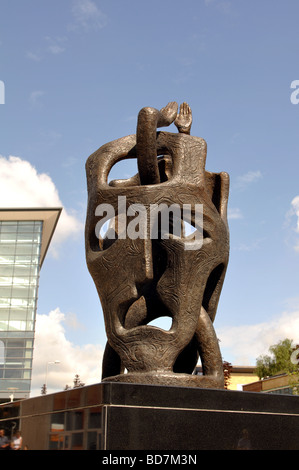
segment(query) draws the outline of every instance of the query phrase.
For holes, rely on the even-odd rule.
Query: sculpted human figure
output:
[[[88,203],[86,223],[86,257],[88,267],[97,289],[102,304],[108,341],[103,360],[102,380],[139,383],[170,384],[186,386],[223,388],[222,358],[213,324],[228,261],[229,249],[229,238],[226,213],[229,187],[228,173],[212,173],[205,170],[206,154],[206,142],[201,138],[190,136],[192,113],[188,103],[181,104],[179,114],[177,104],[173,101],[159,111],[153,108],[143,108],[138,115],[136,135],[127,136],[104,145],[88,158],[86,165],[88,192]],[[170,223],[166,234],[159,221],[153,226],[151,207],[159,208],[161,219],[173,204],[179,209],[180,226],[184,227],[183,207],[190,206],[190,221],[194,231],[191,236],[183,233],[178,237],[175,232],[178,215],[169,217]],[[108,183],[108,174],[115,163],[126,158],[136,158],[138,163],[138,174],[127,180],[118,180]],[[134,212],[142,209],[145,222],[143,236],[128,237],[129,227],[134,223]],[[110,207],[114,208],[112,222],[107,238],[101,238],[98,228]],[[153,320],[165,316],[170,317],[173,323],[168,331],[148,324]],[[179,133],[169,133],[156,130],[169,125],[174,122]],[[193,375],[199,357],[203,368],[203,376]],[[197,220],[195,207],[202,207],[202,217]]]

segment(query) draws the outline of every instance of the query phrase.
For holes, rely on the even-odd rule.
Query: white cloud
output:
[[[294,211],[298,217],[297,226],[297,230],[299,233],[299,196],[297,196],[292,200],[291,205]]]
[[[216,333],[220,341],[220,347],[224,360],[228,360],[235,365],[255,365],[257,357],[269,353],[269,347],[286,338],[292,339],[296,345],[299,341],[299,310],[297,305],[297,309],[291,312],[287,310],[278,316],[274,317],[270,321],[251,325],[246,325],[226,327],[219,328]]]
[[[223,13],[230,13],[231,11],[232,4],[231,1],[225,0],[204,0],[205,5],[208,7],[212,5],[219,11]]]
[[[53,44],[48,47],[49,52],[52,52],[50,53],[57,55],[55,54],[59,54],[63,52],[64,52],[65,48],[62,47],[56,44]]]
[[[240,209],[238,208],[229,208],[228,211],[228,218],[229,220],[238,219],[242,219],[243,217],[243,216]]]
[[[41,58],[40,54],[30,51],[27,51],[26,53],[26,57],[32,60],[37,62],[41,60]]]
[[[299,253],[299,238],[297,238],[299,234],[299,196],[295,196],[291,202],[290,208],[287,212],[285,218],[285,222],[284,227],[287,231],[286,241],[288,245],[291,245],[294,250]],[[297,220],[294,228],[294,216]]]
[[[42,386],[45,382],[47,375],[47,389],[48,393],[60,391],[64,389],[66,385],[73,386],[73,379],[77,373],[80,377],[81,381],[87,385],[100,382],[101,380],[101,367],[103,351],[101,346],[92,344],[88,344],[81,346],[75,345],[67,339],[64,326],[68,321],[68,316],[61,312],[58,307],[47,315],[37,315],[36,326],[34,352],[31,391],[31,396],[36,396],[40,395]],[[57,364],[47,364],[55,361],[61,361]]]
[[[91,29],[100,29],[104,27],[107,22],[107,18],[105,14],[99,9],[95,2],[91,0],[74,0],[72,8],[73,22],[69,28],[70,30],[83,29],[87,31]]]
[[[15,156],[9,156],[8,159],[0,155],[0,207],[5,208],[10,207],[19,208],[24,207],[28,208],[33,207],[37,208],[56,207],[63,207],[57,189],[50,176],[44,173],[38,173],[36,169],[27,161]],[[50,246],[50,252],[57,255],[59,245],[70,237],[82,233],[83,227],[83,223],[70,211],[64,208],[62,212]]]
[[[55,55],[62,54],[65,50],[65,46],[67,39],[65,36],[61,37],[54,37],[46,36],[44,39],[46,45],[41,45],[37,50],[33,51],[27,51],[25,55],[29,59],[33,61],[38,62],[42,60],[49,55],[48,53]],[[36,94],[41,92],[32,92]]]
[[[291,204],[292,210],[291,209],[292,214],[297,216],[297,222],[295,231],[299,234],[299,196],[297,196],[292,200]],[[299,240],[297,240],[297,241],[294,248],[295,248],[295,251],[299,252]]]
[[[251,252],[260,249],[262,244],[266,239],[264,238],[258,238],[260,239],[255,239],[249,242],[245,243],[240,243],[232,248],[235,250],[238,251],[243,251]]]
[[[262,178],[262,173],[258,170],[256,171],[250,171],[243,175],[238,177],[237,179],[236,186],[239,189],[245,189],[248,185],[256,182]]]
[[[67,39],[66,37],[57,37],[53,38],[48,36],[45,38],[48,44],[47,48],[48,52],[49,52],[55,55],[60,54],[65,51],[65,43]]]

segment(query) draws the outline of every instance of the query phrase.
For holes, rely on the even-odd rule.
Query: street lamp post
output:
[[[46,367],[45,381],[44,385],[45,395],[47,391],[47,383],[48,369],[49,365],[61,364],[59,360],[54,360],[56,361],[51,361],[47,362]]]

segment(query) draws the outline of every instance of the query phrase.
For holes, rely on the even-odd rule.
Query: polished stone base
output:
[[[246,392],[143,385],[107,383],[106,396],[109,400],[106,418],[106,449],[111,450],[214,450],[246,448],[258,450],[284,450],[299,449],[299,397]]]
[[[23,443],[33,450],[76,450],[137,451],[172,451],[235,450],[241,447],[257,450],[299,450],[299,397],[261,393],[160,385],[148,385],[113,382],[105,382],[11,403],[0,405],[0,426],[5,429],[6,435],[10,436],[13,430],[20,429],[23,437]]]
[[[219,376],[215,375],[196,375],[170,372],[168,373],[164,371],[160,373],[154,372],[130,373],[122,374],[106,378],[102,382],[112,382],[151,385],[185,387],[205,388],[224,389],[224,382],[223,375]]]

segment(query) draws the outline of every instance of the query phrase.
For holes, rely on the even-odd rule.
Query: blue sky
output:
[[[294,0],[188,0],[184,1],[90,0],[41,1],[37,0],[13,0],[0,2],[0,80],[5,84],[5,102],[0,108],[0,206],[45,205],[61,204],[65,210],[52,245],[41,271],[38,306],[36,353],[33,385],[39,389],[45,362],[58,359],[62,362],[49,375],[54,387],[63,380],[71,381],[76,372],[85,382],[93,382],[100,373],[101,353],[106,341],[101,308],[92,280],[86,268],[83,233],[87,200],[85,166],[86,158],[104,143],[135,132],[138,111],[144,106],[163,107],[170,101],[189,102],[193,115],[192,134],[204,138],[208,145],[207,170],[216,172],[227,171],[230,175],[229,221],[231,245],[230,260],[215,323],[224,359],[236,364],[254,364],[257,356],[268,351],[268,346],[287,337],[299,342],[299,182],[299,106],[291,103],[291,82],[299,79],[298,61],[299,57],[298,2]],[[136,165],[131,163],[114,168],[114,177],[124,177],[135,174]]]

